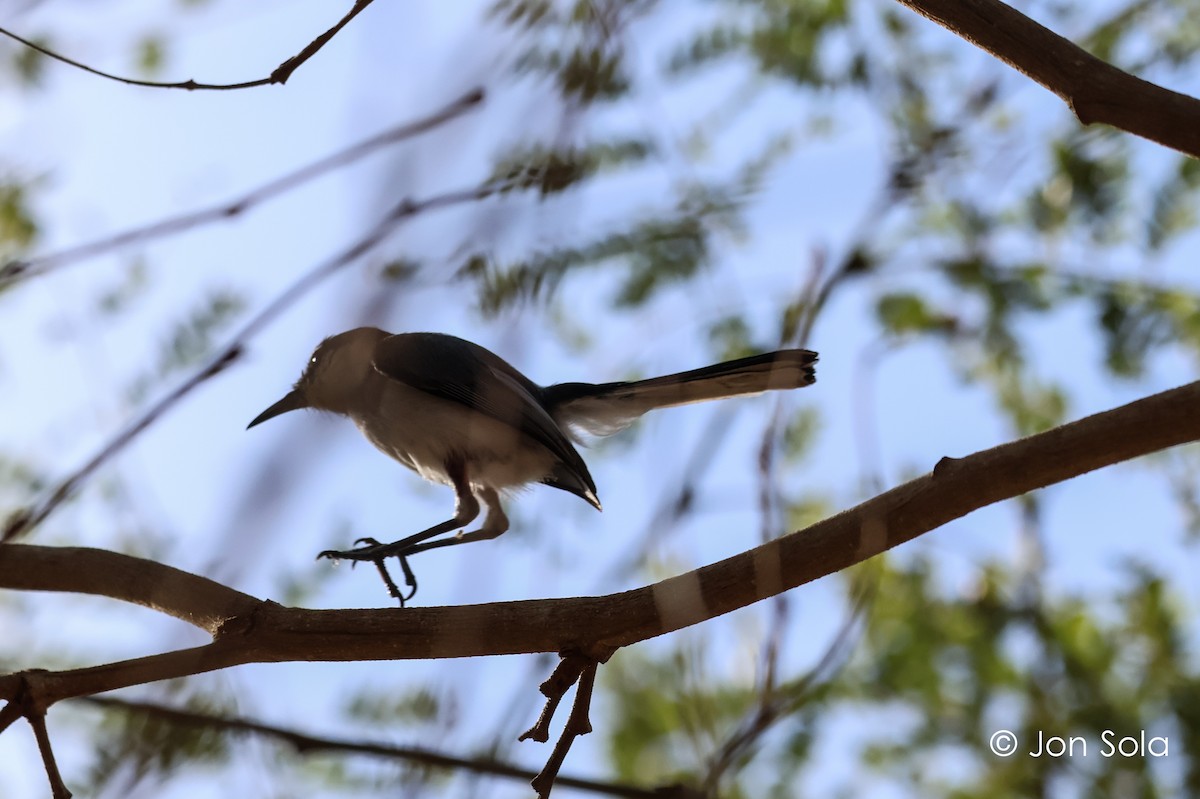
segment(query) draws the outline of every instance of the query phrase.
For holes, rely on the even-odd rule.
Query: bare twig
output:
[[[63,266],[125,247],[180,233],[202,225],[236,217],[258,205],[329,172],[347,165],[382,148],[430,130],[456,118],[484,100],[483,90],[476,87],[438,111],[418,120],[401,124],[270,181],[229,202],[161,220],[97,240],[52,253],[27,259],[12,260],[0,267],[0,290],[22,280],[45,274]]]
[[[234,362],[242,353],[245,343],[301,297],[327,278],[349,265],[385,240],[403,220],[429,210],[483,198],[500,189],[491,184],[447,193],[416,201],[406,198],[395,204],[387,215],[353,245],[304,274],[250,319],[212,361],[151,407],[103,446],[92,458],[62,481],[40,502],[11,514],[5,525],[0,542],[10,541],[29,532],[42,522],[66,500],[101,466],[125,448],[132,440],[175,406],[183,397]]]
[[[592,732],[589,713],[598,663],[591,661],[585,665],[578,677],[578,684],[571,712],[562,733],[544,767],[530,783],[537,793],[540,799],[547,799],[554,785],[560,769],[575,739],[580,736]]]
[[[128,78],[103,71],[52,51],[47,48],[0,27],[0,33],[45,56],[97,76],[132,86],[191,90],[235,90],[275,84],[284,84],[298,68],[322,48],[356,16],[370,4],[373,0],[357,0],[348,13],[336,24],[309,43],[299,52],[282,63],[267,77],[243,82],[228,84],[214,84],[200,83],[192,79],[176,82],[162,82]]]
[[[903,4],[1005,62],[1062,98],[1082,124],[1104,123],[1200,158],[1200,100],[1169,90],[1129,74],[1096,57],[999,0],[897,0]]]
[[[859,470],[869,491],[877,492],[882,490],[885,484],[881,453],[881,441],[876,423],[877,413],[875,405],[876,398],[875,379],[884,356],[894,353],[897,341],[881,336],[864,346],[854,363],[852,375],[853,418],[854,424],[852,429],[859,456]]]
[[[484,775],[529,781],[536,775],[533,771],[488,758],[460,758],[422,747],[408,747],[379,742],[350,740],[317,736],[236,716],[222,716],[174,708],[152,703],[106,697],[88,697],[83,700],[98,706],[145,714],[173,724],[221,730],[270,738],[290,746],[299,754],[307,755],[319,752],[334,752],[377,756],[417,763],[427,766],[462,770]],[[569,776],[559,776],[556,784],[600,794],[637,799],[661,799],[661,793],[654,789]]]
[[[0,721],[6,727],[17,717],[23,716],[29,723],[34,733],[50,785],[53,799],[71,799],[72,794],[67,788],[58,768],[45,722],[45,717],[48,704],[42,695],[40,679],[43,672],[39,670],[31,670],[22,674],[15,691],[9,698],[4,714],[0,714]]]
[[[803,706],[818,685],[829,683],[847,661],[854,642],[858,624],[876,595],[873,580],[855,591],[850,607],[841,625],[816,663],[801,676],[778,688],[773,687],[763,693],[752,714],[730,735],[709,760],[709,768],[704,781],[704,795],[716,795],[720,779],[739,757],[778,722]]]
[[[45,722],[45,712],[40,713],[32,713],[27,717],[35,735],[54,799],[71,799],[72,794],[65,784],[58,768]]]
[[[686,515],[695,511],[696,488],[715,464],[715,455],[734,428],[731,422],[738,410],[735,405],[721,405],[710,415],[705,428],[696,438],[696,443],[686,461],[679,484],[663,496],[641,533],[638,542],[630,548],[632,552],[598,576],[598,582],[609,583],[615,579],[622,579],[634,572],[643,564],[653,547],[660,545],[669,536],[673,529]]]
[[[576,683],[585,667],[593,661],[579,653],[565,653],[550,677],[539,686],[539,691],[548,698],[535,725],[518,737],[519,742],[529,739],[545,743],[549,738],[549,728],[556,710],[567,690]]]
[[[778,492],[776,488],[775,470],[780,430],[784,423],[785,398],[779,395],[772,404],[772,412],[760,439],[758,462],[760,541],[764,543],[772,538],[779,527],[776,517],[779,511]],[[775,693],[780,655],[788,625],[790,603],[785,593],[771,599],[770,616],[761,654],[762,669],[759,690],[759,707],[765,707]],[[798,325],[788,325],[786,319],[778,341],[779,347],[807,345],[816,308],[815,300],[825,268],[826,262],[823,251],[818,250],[813,253],[811,264],[794,306],[810,312],[791,316],[796,319],[806,314],[811,321],[802,331]]]

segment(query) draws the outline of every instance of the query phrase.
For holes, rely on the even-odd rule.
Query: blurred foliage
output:
[[[847,240],[788,264],[750,265],[759,271],[792,270],[796,289],[694,320],[715,356],[731,358],[787,343],[823,349],[825,363],[854,356],[819,336],[829,308],[863,307],[870,335],[892,353],[915,343],[939,355],[965,384],[986,393],[1011,436],[1029,434],[1064,422],[1085,384],[1145,379],[1170,358],[1194,364],[1200,353],[1200,303],[1195,280],[1168,267],[1196,249],[1200,165],[1114,130],[1085,128],[1027,79],[894,3],[841,0],[717,0],[679,5],[649,0],[497,0],[488,13],[489,30],[504,38],[511,81],[533,91],[554,135],[505,145],[482,184],[503,203],[597,202],[614,217],[535,250],[501,256],[464,238],[456,276],[484,313],[544,306],[576,347],[592,342],[591,326],[576,317],[573,291],[584,279],[618,313],[649,312],[671,291],[685,297],[756,232],[748,218],[769,189],[785,188],[784,199],[825,192],[789,166],[825,141],[871,133],[879,152],[878,175]],[[1200,706],[1194,616],[1184,612],[1184,590],[1144,563],[1126,567],[1115,590],[1057,591],[1036,568],[989,560],[951,569],[925,550],[911,548],[850,570],[855,585],[870,584],[874,600],[846,599],[847,624],[829,637],[813,664],[762,651],[750,670],[713,626],[619,652],[600,672],[602,713],[593,718],[615,778],[650,786],[681,782],[723,797],[900,795],[971,799],[975,797],[1200,795]],[[1196,85],[1200,24],[1194,0],[1119,0],[1104,5],[1065,0],[1034,5],[1038,20],[1125,69],[1186,91]],[[103,786],[119,772],[168,774],[186,761],[211,761],[228,751],[222,739],[113,716],[96,755],[96,783]],[[823,484],[813,447],[835,409],[792,414],[780,423],[781,485],[796,485],[783,514],[793,528],[802,528],[861,497]],[[161,380],[202,363],[241,306],[240,297],[217,291],[183,316],[129,394],[141,402]],[[451,692],[420,686],[364,688],[347,702],[346,716],[358,723],[424,731],[448,729],[463,713]],[[1180,512],[1181,542],[1200,536],[1200,464],[1193,448],[1144,462],[1163,476]],[[0,257],[27,249],[39,233],[27,181],[0,182]],[[994,757],[987,749],[991,733],[1003,727],[1031,747],[1038,731],[1086,738],[1089,758]],[[1170,761],[1098,756],[1105,730],[1170,736]],[[760,608],[764,639],[809,636],[792,595]],[[361,791],[396,789],[395,781],[363,780],[341,761],[320,761],[318,782]],[[137,264],[98,304],[110,316],[126,312],[145,289],[145,273]],[[1066,335],[1085,339],[1096,360],[1066,374],[1046,344]],[[1027,498],[1013,517],[1013,538],[1056,533]],[[0,484],[22,491],[43,479],[14,457],[0,458]],[[394,253],[379,278],[399,286],[424,266]],[[38,86],[43,59],[19,49],[11,65],[25,85]],[[149,37],[132,54],[146,73],[162,66],[166,43]],[[687,131],[670,130],[658,109],[704,106]],[[784,130],[753,127],[765,108],[786,110]],[[736,85],[723,95],[717,73]]]
[[[1200,300],[1192,284],[1170,282],[1129,264],[1168,256],[1195,241],[1200,170],[1195,160],[1156,151],[1116,131],[1078,128],[1064,108],[1053,118],[1029,116],[1018,96],[1028,85],[894,5],[804,0],[731,0],[707,5],[710,23],[677,37],[659,68],[680,87],[722,68],[750,68],[760,77],[752,90],[837,91],[849,108],[864,101],[887,131],[887,176],[856,237],[820,276],[816,290],[778,304],[787,341],[836,295],[869,278],[879,336],[901,345],[921,340],[940,346],[966,381],[986,386],[1014,436],[1038,432],[1067,420],[1072,398],[1070,377],[1037,368],[1043,356],[1030,342],[1029,323],[1088,317],[1104,360],[1090,366],[1116,379],[1139,379],[1165,354],[1200,355]],[[764,722],[765,688],[714,671],[704,643],[622,652],[606,668],[610,758],[617,775],[642,785],[680,781],[728,796],[795,796],[826,763],[815,756],[837,718],[857,717],[864,740],[838,753],[907,795],[957,797],[1053,795],[1194,795],[1200,717],[1186,709],[1200,684],[1191,655],[1195,642],[1171,585],[1147,567],[1131,568],[1117,596],[1067,596],[1032,589],[1038,579],[1000,562],[978,565],[977,585],[966,596],[947,591],[932,561],[896,559],[877,571],[876,596],[862,621],[861,642],[850,665]],[[692,280],[714,256],[713,217],[696,213],[687,224],[652,228],[687,233],[681,257],[655,257],[657,238],[640,237],[644,222],[598,241],[501,268],[480,255],[463,273],[479,279],[486,309],[553,297],[576,268],[610,266],[626,282],[612,297],[616,306],[650,302],[655,291]],[[1042,9],[1041,20],[1118,63],[1145,73],[1195,64],[1200,38],[1190,4],[1135,2],[1114,5],[1099,21],[1086,4],[1062,3]],[[510,1],[496,7],[522,37],[602,44],[589,76],[564,77],[568,55],[517,61],[525,75],[535,63],[569,101],[612,100],[638,90],[639,78],[626,59],[629,50],[574,3]],[[1103,729],[1171,736],[1171,769],[1144,758],[997,758],[987,750],[989,735],[1005,725],[1028,744],[1035,730],[1083,735],[1098,755]],[[762,348],[762,320],[731,313],[708,325],[713,352],[727,358]],[[1169,472],[1181,509],[1198,519],[1194,466]],[[789,505],[789,521],[797,528],[829,514],[828,502],[811,493]],[[788,426],[783,444],[800,464],[813,435],[811,418],[801,416]],[[863,783],[822,784],[824,794],[858,795]],[[654,19],[658,4],[642,3],[625,20]],[[741,225],[754,191],[730,208]],[[847,125],[834,110],[822,125],[834,132]],[[729,113],[735,117],[752,104],[742,96]]]
[[[226,762],[230,753],[231,736],[228,731],[205,725],[182,724],[155,714],[116,708],[105,708],[102,713],[99,729],[93,738],[97,742],[85,795],[101,796],[113,791],[123,792],[147,775],[178,773],[185,769]],[[185,695],[177,704],[181,709],[198,713],[219,715],[233,713],[233,705],[220,699],[211,690]]]
[[[152,34],[144,37],[136,45],[137,70],[144,78],[154,78],[160,74],[166,60],[165,45],[164,39],[160,35]]]
[[[45,490],[50,483],[48,475],[42,473],[39,466],[28,456],[20,458],[10,454],[0,453],[0,519],[6,524],[15,523],[22,510],[22,506],[29,496],[34,496]]]
[[[38,232],[38,227],[30,205],[30,197],[32,182],[3,178],[0,182],[0,260],[10,258],[30,247],[34,242]]]
[[[607,685],[616,695],[609,734],[612,763],[621,777],[649,784],[707,785],[722,797],[801,796],[809,785],[821,784],[829,795],[854,795],[865,777],[904,786],[916,796],[958,798],[1042,795],[1049,785],[1055,795],[1112,796],[1193,796],[1200,787],[1200,715],[1194,712],[1200,677],[1186,643],[1191,637],[1183,599],[1150,569],[1131,564],[1123,584],[1108,603],[1077,595],[1045,596],[1023,590],[1024,578],[1006,563],[981,564],[975,583],[957,593],[946,591],[931,559],[923,557],[872,565],[877,601],[869,603],[857,628],[857,646],[849,662],[819,682],[805,679],[779,685],[766,694],[750,684],[697,672],[701,645],[675,645],[656,657],[624,652],[610,664]],[[1121,757],[1105,745],[1142,732],[1166,738],[1167,757]],[[1088,757],[1032,757],[1040,732],[1085,740]],[[818,743],[835,734],[839,762],[857,763],[860,776],[831,786]],[[755,727],[756,743],[744,757],[732,759],[719,786],[710,784],[717,754],[749,729]],[[993,732],[1013,730],[1022,748],[1010,758],[997,757],[987,749]],[[781,701],[787,711],[763,717],[762,703]],[[856,720],[851,736],[835,731],[849,717]]]
[[[41,86],[45,71],[47,57],[34,48],[18,47],[13,51],[11,63],[15,73],[22,85],[28,88],[37,88]],[[44,36],[32,36],[28,39],[40,48],[51,49],[51,44],[49,38]]]
[[[141,403],[156,385],[184,370],[195,368],[203,364],[215,353],[217,345],[223,341],[219,337],[239,315],[245,304],[240,296],[228,291],[217,291],[204,300],[181,321],[175,324],[172,333],[162,345],[153,369],[137,377],[128,391],[129,402]]]
[[[384,690],[374,687],[361,689],[347,704],[347,715],[353,720],[370,726],[393,728],[398,724],[410,727],[421,725],[451,728],[456,722],[459,713],[453,696],[441,694],[425,686],[418,686],[411,689]]]
[[[537,75],[551,79],[563,99],[571,104],[582,105],[622,98],[630,89],[630,78],[622,35],[633,22],[658,5],[657,0],[578,0],[562,5],[546,0],[499,0],[491,9],[492,17],[518,36],[518,54],[513,63],[518,75]]]
[[[661,290],[682,284],[710,265],[715,242],[735,240],[745,232],[740,214],[755,195],[769,169],[789,150],[787,137],[769,138],[759,153],[741,165],[727,181],[691,182],[678,187],[675,206],[667,210],[645,209],[629,216],[627,226],[582,244],[534,254],[518,262],[501,264],[484,254],[471,254],[458,270],[458,277],[475,283],[481,311],[494,315],[512,306],[546,299],[554,294],[568,275],[585,270],[615,265],[624,275],[611,300],[618,309],[644,305]],[[565,152],[537,148],[500,160],[492,180],[508,190],[534,190],[545,198],[602,171],[606,167],[623,167],[646,158],[653,150],[640,140],[621,140]]]
[[[101,313],[106,316],[115,316],[128,312],[145,293],[150,284],[146,261],[141,258],[136,258],[128,264],[120,281],[100,294],[97,304]]]
[[[492,182],[501,187],[501,192],[536,190],[543,196],[561,192],[601,171],[642,161],[652,153],[652,145],[645,140],[630,140],[608,142],[567,150],[557,150],[536,146],[503,157],[496,165]]]
[[[459,271],[459,276],[476,283],[482,311],[493,314],[516,303],[537,300],[554,292],[570,272],[618,264],[625,275],[613,299],[618,306],[640,305],[661,288],[687,280],[709,264],[713,236],[719,231],[736,229],[736,198],[716,187],[697,187],[684,193],[675,208],[665,213],[648,212],[634,217],[629,227],[584,244],[537,254],[517,263],[499,265],[480,255],[471,256]]]

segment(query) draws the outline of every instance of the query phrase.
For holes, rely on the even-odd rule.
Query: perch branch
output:
[[[153,562],[86,548],[59,549],[15,544],[0,545],[0,588],[90,592],[147,605],[186,619],[211,619],[236,609],[218,626],[214,641],[206,646],[98,666],[38,673],[45,706],[62,699],[253,662],[394,660],[576,651],[593,655],[700,623],[849,567],[985,506],[1130,459],[1200,439],[1200,381],[958,459],[944,457],[931,472],[818,523],[729,558],[646,587],[605,596],[424,608],[357,610],[305,610],[252,599],[211,582],[202,585],[213,594],[213,606],[203,613],[176,606],[172,584],[180,579],[177,571]],[[145,573],[145,580],[134,586],[99,566],[123,558]],[[0,700],[12,700],[23,677],[19,674],[0,675]]]

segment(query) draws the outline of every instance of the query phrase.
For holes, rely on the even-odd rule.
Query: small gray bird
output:
[[[301,407],[330,411],[348,416],[373,445],[427,480],[453,486],[457,497],[453,518],[387,545],[366,537],[357,549],[321,552],[319,557],[375,562],[390,591],[402,604],[416,593],[416,582],[407,557],[430,549],[498,537],[510,526],[501,504],[501,492],[540,482],[572,493],[601,510],[593,478],[572,443],[580,431],[602,436],[615,433],[649,410],[813,384],[817,353],[804,349],[780,350],[648,380],[599,384],[571,383],[540,387],[496,354],[468,341],[439,333],[390,334],[374,327],[361,327],[323,340],[290,393],[258,415],[247,428]],[[384,568],[385,558],[398,557],[411,592],[403,596]],[[479,514],[481,501],[488,509],[479,530],[431,540],[469,525]]]

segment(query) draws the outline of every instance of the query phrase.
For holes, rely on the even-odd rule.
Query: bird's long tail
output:
[[[594,435],[607,435],[618,431],[646,412],[654,409],[778,390],[800,388],[815,383],[816,352],[800,349],[791,349],[751,356],[684,372],[639,381],[599,384],[567,383],[550,386],[543,390],[543,402],[560,424],[582,429]]]

